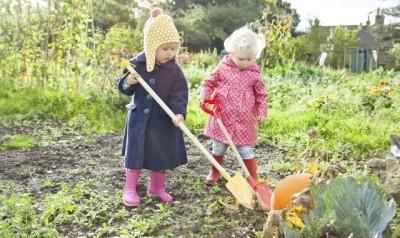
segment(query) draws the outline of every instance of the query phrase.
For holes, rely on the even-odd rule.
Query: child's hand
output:
[[[182,123],[184,122],[184,118],[183,115],[179,114],[176,114],[176,115],[175,119],[172,120],[173,124],[177,127],[179,127],[179,123],[182,122]]]
[[[134,74],[130,73],[127,78],[126,81],[127,84],[130,85],[137,84],[138,82],[138,78],[141,77],[137,74]]]

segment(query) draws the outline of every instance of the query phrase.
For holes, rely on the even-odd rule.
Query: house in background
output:
[[[349,62],[348,62],[352,72],[356,72],[367,71],[377,68],[379,59],[378,58],[378,51],[381,59],[385,58],[381,54],[387,55],[387,52],[383,51],[380,46],[376,38],[370,31],[371,27],[368,25],[363,26],[357,36],[359,42],[357,46],[349,48],[349,55],[347,55]],[[383,64],[383,62],[380,63]]]
[[[388,69],[396,67],[395,59],[388,53],[395,43],[400,43],[400,39],[392,39],[391,37],[384,28],[384,15],[380,13],[379,9],[377,9],[377,13],[375,17],[375,21],[373,25],[370,24],[369,17],[365,25],[352,25],[342,26],[350,30],[354,30],[360,28],[360,32],[356,35],[359,41],[357,46],[347,48],[344,56],[345,66],[351,69],[352,72],[360,72],[372,70],[381,67]],[[322,26],[322,29],[329,31],[337,26]]]

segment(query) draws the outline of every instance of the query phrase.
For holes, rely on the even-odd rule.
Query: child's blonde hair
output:
[[[224,45],[225,49],[228,53],[231,53],[240,50],[248,50],[252,52],[256,58],[259,58],[263,49],[265,46],[265,37],[261,34],[257,34],[246,26],[245,26],[236,30],[224,41]]]

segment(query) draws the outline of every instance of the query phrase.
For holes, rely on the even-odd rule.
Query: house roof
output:
[[[379,47],[379,43],[376,40],[374,36],[369,30],[369,28],[365,26],[366,27],[362,27],[361,31],[358,33],[357,37],[359,40],[359,42],[358,47],[367,48],[377,48]]]
[[[340,25],[341,26],[350,30],[354,30],[358,28],[359,27],[361,26],[359,25]],[[324,31],[328,32],[332,29],[338,26],[339,25],[335,25],[333,26],[321,26],[321,29]]]
[[[393,43],[389,40],[390,41],[379,42],[376,37],[376,34],[379,34],[379,38],[383,39],[385,35],[386,34],[382,32],[378,33],[380,31],[376,31],[377,27],[377,25],[364,26],[360,25],[343,25],[342,27],[346,28],[349,30],[355,30],[361,27],[361,31],[357,34],[357,38],[359,39],[359,43],[356,47],[364,48],[373,49],[384,47],[392,47]],[[338,26],[321,26],[321,29],[326,32],[330,32],[329,31]],[[372,32],[377,32],[374,34],[370,32]]]

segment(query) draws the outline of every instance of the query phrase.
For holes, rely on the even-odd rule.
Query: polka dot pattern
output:
[[[155,57],[157,48],[161,45],[166,43],[175,42],[179,43],[180,41],[178,32],[175,26],[171,17],[167,15],[160,15],[156,17],[150,17],[146,22],[144,28],[144,49],[146,57],[146,68],[148,72],[153,71],[155,63]]]
[[[217,92],[216,97],[220,105],[220,117],[232,138],[235,145],[255,145],[257,142],[257,118],[264,118],[266,115],[266,92],[265,87],[260,77],[259,67],[255,64],[249,68],[241,71],[229,58],[224,58],[223,62],[218,66],[217,70],[213,72],[209,78],[204,81],[201,96],[202,100],[209,99],[214,90]],[[205,126],[204,134],[213,139],[226,143],[227,142],[214,117],[209,117]]]

